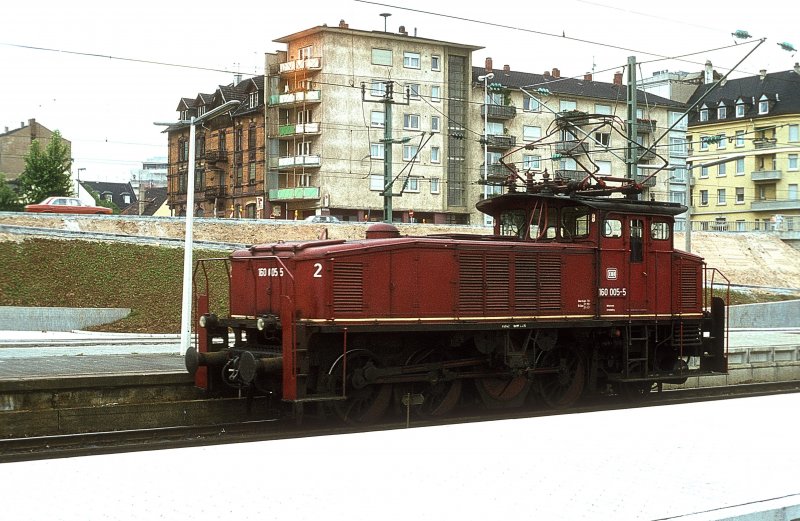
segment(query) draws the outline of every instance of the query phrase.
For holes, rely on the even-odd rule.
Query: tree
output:
[[[68,196],[73,194],[73,189],[70,174],[72,163],[69,147],[62,141],[59,131],[54,131],[51,140],[43,151],[39,140],[34,140],[25,159],[26,167],[18,179],[22,202],[39,202],[50,196]]]
[[[22,211],[23,206],[19,201],[19,196],[6,181],[4,174],[0,173],[0,211]]]
[[[106,207],[111,209],[114,214],[120,214],[121,212],[120,208],[112,201],[104,199],[94,190],[90,186],[86,185],[82,185],[85,189],[93,198],[96,206]]]

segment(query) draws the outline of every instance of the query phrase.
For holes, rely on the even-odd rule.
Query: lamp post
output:
[[[156,122],[155,125],[164,126],[183,125],[188,124],[190,129],[188,160],[186,209],[185,244],[183,274],[181,324],[180,336],[181,352],[184,356],[190,347],[191,333],[192,289],[191,285],[192,279],[193,218],[194,214],[195,168],[195,142],[196,126],[204,121],[209,120],[222,113],[235,108],[241,103],[237,100],[231,100],[213,109],[198,117],[193,117],[189,120],[182,120],[172,123],[164,123]]]
[[[488,118],[489,109],[488,104],[488,82],[495,77],[493,72],[486,73],[488,74],[478,76],[478,81],[484,81],[484,134],[483,138],[484,144],[484,199],[488,198]],[[484,219],[484,224],[489,224],[489,216]]]
[[[80,173],[83,169],[84,172],[87,168],[78,168],[77,171],[76,192],[76,196],[80,198]]]

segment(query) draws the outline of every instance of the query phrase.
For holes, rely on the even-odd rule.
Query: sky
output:
[[[473,65],[480,66],[491,56],[496,69],[508,64],[513,70],[539,73],[559,67],[562,76],[580,76],[594,70],[594,80],[611,82],[615,71],[622,71],[629,56],[636,56],[642,77],[657,71],[700,71],[707,59],[724,74],[756,47],[755,51],[732,73],[731,77],[791,69],[800,57],[779,47],[779,41],[800,46],[800,32],[792,13],[774,5],[768,13],[757,11],[752,3],[737,0],[706,6],[684,0],[668,2],[561,0],[557,4],[510,0],[493,7],[483,2],[427,1],[304,0],[301,4],[262,2],[231,5],[203,0],[140,1],[123,4],[44,0],[36,2],[13,2],[4,7],[0,35],[0,131],[17,128],[32,119],[72,141],[75,173],[80,167],[82,180],[124,181],[150,157],[167,157],[167,137],[153,122],[175,121],[179,99],[214,92],[218,86],[232,83],[236,71],[248,76],[263,73],[264,53],[286,49],[274,40],[317,25],[336,26],[342,18],[354,29],[397,31],[400,25],[421,37],[485,47],[473,53]],[[747,30],[753,38],[738,41],[730,34],[737,30]],[[686,55],[683,60],[667,59]]]

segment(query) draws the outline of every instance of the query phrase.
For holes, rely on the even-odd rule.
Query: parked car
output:
[[[311,215],[313,216],[306,217],[303,221],[314,223],[339,223],[340,221],[339,219],[333,216],[327,215]]]
[[[109,208],[84,204],[79,198],[73,197],[57,197],[49,197],[40,203],[26,205],[23,209],[27,212],[50,213],[87,214],[111,214],[112,210]]]

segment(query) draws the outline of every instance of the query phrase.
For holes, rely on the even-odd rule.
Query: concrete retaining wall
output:
[[[779,328],[800,327],[800,300],[789,300],[780,302],[747,304],[728,307],[729,328]]]
[[[30,307],[0,306],[0,330],[15,331],[69,331],[113,322],[129,316],[131,310],[127,308],[75,308],[53,307]]]

